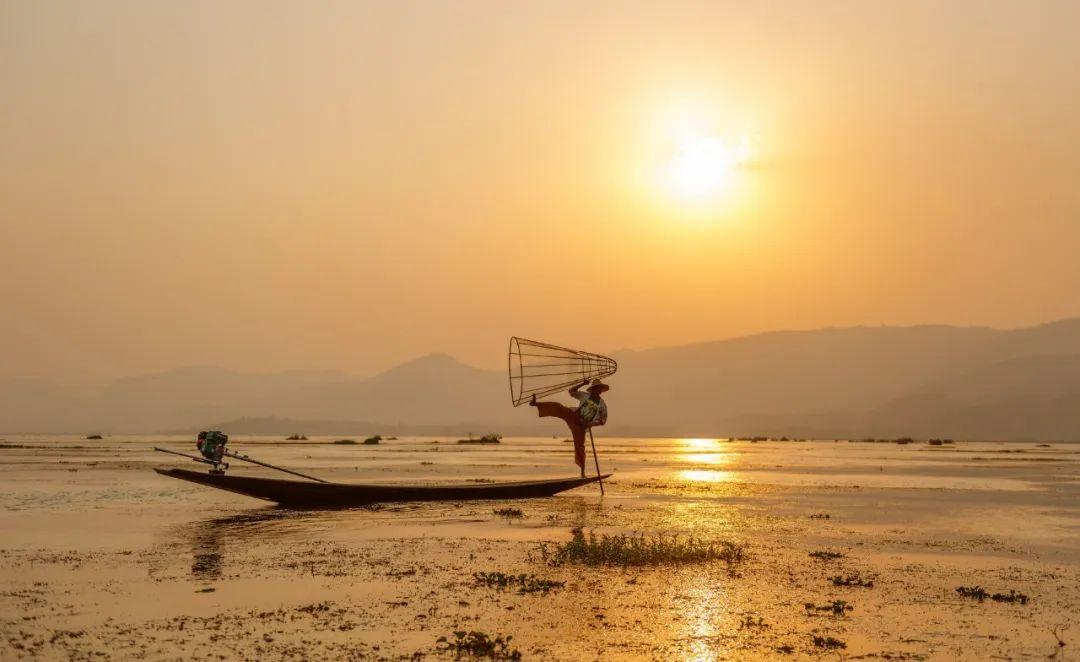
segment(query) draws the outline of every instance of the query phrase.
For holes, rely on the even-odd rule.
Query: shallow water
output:
[[[615,473],[602,499],[595,485],[532,501],[405,504],[332,512],[298,512],[157,475],[152,466],[203,466],[151,450],[156,445],[193,452],[190,438],[125,436],[93,441],[71,436],[10,436],[0,442],[1,631],[10,655],[82,657],[104,650],[135,656],[210,655],[219,650],[238,657],[399,656],[435,654],[437,637],[461,628],[513,634],[527,657],[683,658],[772,657],[785,645],[796,655],[819,655],[811,637],[826,632],[846,641],[848,654],[923,657],[1045,656],[1056,651],[1045,621],[1076,640],[1080,626],[1080,444],[960,443],[936,447],[923,443],[759,442],[694,439],[597,439],[602,471]],[[513,438],[492,446],[461,446],[446,438],[402,438],[371,446],[332,445],[333,437],[292,443],[266,437],[234,437],[229,445],[256,458],[339,482],[447,482],[552,478],[575,474],[570,445],[557,438]],[[596,532],[673,532],[745,543],[751,558],[735,579],[726,568],[710,566],[643,570],[547,568],[535,558],[539,542],[567,540],[574,529]],[[479,570],[547,574],[567,580],[567,587],[547,597],[521,596],[474,587],[470,573]],[[956,586],[978,583],[994,589],[1015,588],[1034,596],[1028,606],[971,603],[953,597]],[[857,604],[852,614],[830,619],[804,610],[803,602],[840,596]],[[875,574],[879,589],[836,589],[826,580],[831,573],[851,570]],[[807,560],[809,550],[840,549],[846,556],[829,566]],[[273,476],[273,471],[235,461],[229,472]],[[492,510],[509,505],[523,510],[520,520],[496,516]],[[766,619],[770,627],[744,626],[747,613]],[[236,627],[202,621],[209,614],[227,616]]]

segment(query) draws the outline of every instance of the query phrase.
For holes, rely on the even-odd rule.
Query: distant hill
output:
[[[715,342],[616,353],[620,366],[608,398],[613,415],[604,434],[710,436],[752,435],[840,437],[895,436],[1013,439],[1080,440],[1080,318],[1019,330],[942,326],[833,328],[807,331],[780,331]],[[240,373],[219,368],[191,368],[120,380],[95,396],[81,397],[44,382],[0,382],[0,431],[128,432],[201,428],[222,422],[266,429],[269,434],[300,432],[319,434],[373,432],[442,434],[472,432],[563,434],[558,422],[536,420],[532,409],[510,407],[506,374],[469,367],[444,354],[431,354],[366,379],[335,372]]]

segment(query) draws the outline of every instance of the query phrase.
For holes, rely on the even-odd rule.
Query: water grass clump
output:
[[[808,602],[804,603],[804,609],[810,612],[814,611],[825,612],[830,612],[835,615],[844,615],[847,611],[851,611],[855,608],[845,600],[833,600],[832,602],[821,605],[818,605],[812,602]]]
[[[293,434],[285,438],[288,441],[304,441],[308,440],[307,435],[296,433],[298,434]]]
[[[493,509],[494,514],[508,519],[523,518],[525,513],[519,508],[508,507],[506,508]]]
[[[358,443],[352,439],[340,439],[333,442],[334,445],[355,445]]]
[[[689,536],[659,534],[648,536],[641,533],[596,536],[593,532],[587,536],[577,530],[570,541],[561,544],[541,543],[540,552],[542,559],[551,566],[574,564],[593,566],[641,566],[672,565],[718,561],[724,561],[730,566],[742,562],[745,557],[745,548],[741,545],[727,541],[708,541]]]
[[[460,439],[456,442],[459,444],[497,444],[501,443],[502,435],[498,434],[493,433],[484,435],[478,439],[474,438],[470,433],[469,439]]]
[[[810,552],[809,556],[818,560],[827,561],[843,558],[844,554],[837,552],[818,550],[819,551]]]
[[[453,641],[444,636],[440,637],[436,643],[438,648],[461,655],[486,658],[496,660],[516,661],[522,659],[522,655],[519,650],[510,648],[510,643],[513,637],[509,635],[505,636],[501,635],[493,636],[477,631],[455,631]]]
[[[834,586],[843,587],[850,587],[873,588],[874,584],[872,580],[863,579],[860,575],[856,574],[844,576],[841,575],[830,577],[830,580]]]
[[[382,438],[380,435],[375,435],[365,439],[363,442],[363,445],[377,445],[381,442]]]
[[[1027,604],[1030,599],[1026,594],[1017,592],[1011,588],[1008,593],[991,593],[987,591],[980,586],[969,587],[965,586],[960,586],[954,590],[962,597],[971,598],[983,602],[988,598],[996,602]]]
[[[100,440],[104,438],[101,434],[90,434],[92,435],[88,435],[84,438],[87,440]]]
[[[830,650],[843,649],[847,648],[846,643],[840,640],[830,636],[823,636],[815,635],[812,640],[815,647]]]
[[[565,582],[538,577],[524,573],[514,575],[500,572],[476,572],[472,575],[478,585],[497,588],[503,590],[516,587],[519,594],[528,594],[537,593],[548,594],[551,590],[565,587]]]

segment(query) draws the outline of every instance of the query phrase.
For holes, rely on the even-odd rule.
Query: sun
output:
[[[710,136],[696,136],[684,140],[680,143],[664,169],[663,176],[665,186],[675,196],[686,201],[703,201],[718,197],[730,190],[734,184],[741,166],[745,164],[748,154],[748,147],[745,141],[737,145],[730,145],[718,138]]]

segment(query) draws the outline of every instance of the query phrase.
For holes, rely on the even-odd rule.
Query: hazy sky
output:
[[[366,374],[428,351],[445,351],[475,365],[501,366],[508,335],[517,334],[600,350],[686,343],[779,328],[931,322],[1017,326],[1080,314],[1080,4],[1076,2],[632,2],[60,2],[7,0],[0,4],[0,376],[99,379],[200,363],[253,371],[324,367]],[[706,194],[692,199],[668,179],[685,154],[710,143],[746,150],[736,165],[705,156]]]

